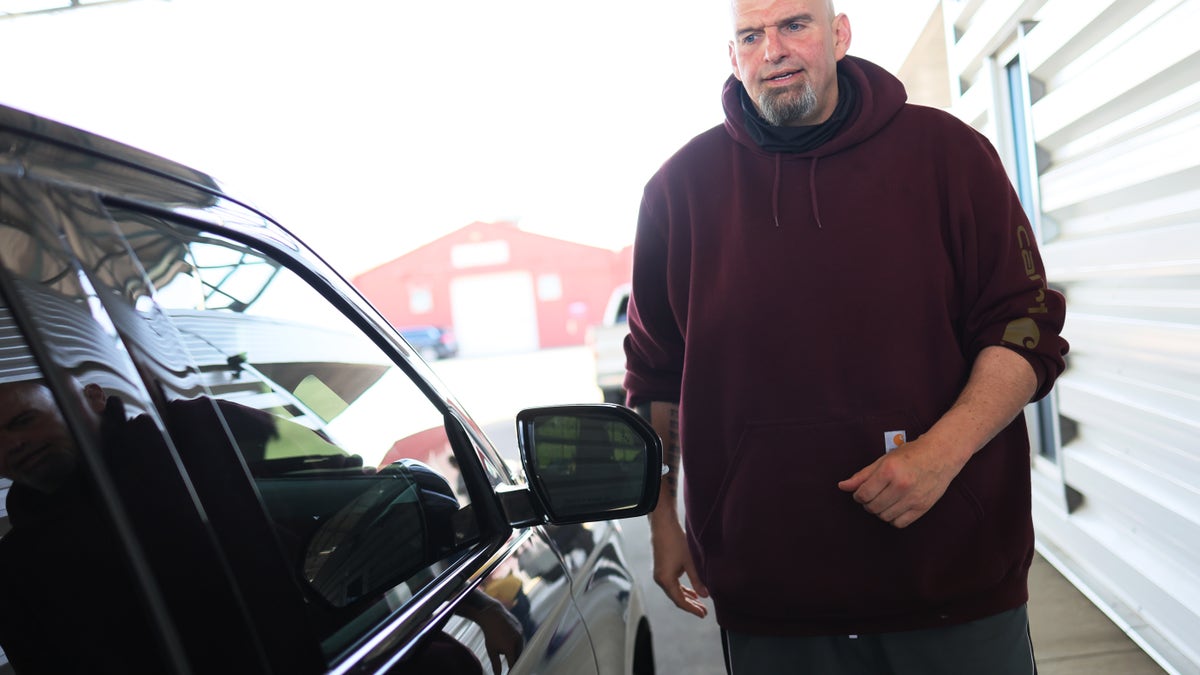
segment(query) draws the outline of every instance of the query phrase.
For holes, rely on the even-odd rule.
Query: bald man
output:
[[[876,65],[849,55],[851,22],[824,0],[734,0],[729,51],[732,73],[723,90],[724,123],[697,136],[668,160],[646,185],[639,217],[626,348],[628,404],[640,410],[664,438],[667,464],[658,507],[650,516],[655,580],[679,609],[704,617],[711,596],[733,674],[769,673],[1021,674],[1035,671],[1026,618],[1027,574],[1033,553],[1028,437],[1021,414],[1024,404],[1046,395],[1064,366],[1063,297],[1049,289],[1031,229],[997,154],[986,138],[942,111],[907,104],[903,84]],[[676,504],[681,483],[687,511],[682,527]]]

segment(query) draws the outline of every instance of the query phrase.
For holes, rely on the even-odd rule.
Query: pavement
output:
[[[1035,558],[1030,574],[1030,600],[1029,605],[1030,625],[1039,675],[1155,675],[1167,672],[1140,648],[1101,611],[1039,554]]]

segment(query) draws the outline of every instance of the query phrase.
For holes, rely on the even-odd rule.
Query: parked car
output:
[[[624,341],[629,332],[627,315],[630,293],[630,284],[623,284],[613,291],[606,306],[601,324],[591,327],[588,337],[588,343],[593,351],[596,373],[596,382],[606,402],[624,404],[625,400],[624,379],[626,371],[626,359],[624,349]]]
[[[481,429],[408,344],[353,288],[287,231],[198,171],[39,117],[0,106],[0,473],[0,552],[0,644],[7,653],[0,672],[445,673],[649,674],[654,669],[650,625],[614,519],[645,514],[656,501],[662,446],[652,430],[630,410],[603,404],[534,408],[516,415],[522,472],[511,471]]]
[[[400,334],[411,347],[427,360],[444,359],[456,356],[458,352],[458,345],[453,331],[442,327],[430,325],[399,327]]]

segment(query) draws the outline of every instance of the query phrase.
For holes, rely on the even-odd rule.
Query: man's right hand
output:
[[[708,598],[708,591],[699,580],[683,529],[673,514],[665,517],[651,513],[651,541],[653,557],[653,578],[677,607],[700,618],[707,617],[708,609],[698,598]],[[695,589],[681,584],[681,578],[685,573]]]

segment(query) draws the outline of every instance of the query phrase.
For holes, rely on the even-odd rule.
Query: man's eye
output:
[[[7,426],[9,430],[19,430],[28,426],[36,420],[36,413],[31,411],[26,411],[16,416],[10,420]]]
[[[797,32],[803,28],[803,24],[796,22],[792,22],[786,26],[786,30],[793,32]]]
[[[742,45],[751,45],[757,42],[757,35],[751,34],[752,35],[747,35],[742,38]]]

